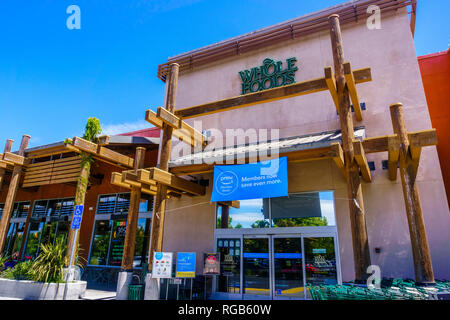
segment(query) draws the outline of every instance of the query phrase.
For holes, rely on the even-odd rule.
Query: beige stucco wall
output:
[[[392,16],[382,16],[382,30],[368,30],[363,22],[342,26],[345,57],[351,63],[353,68],[371,67],[373,81],[358,85],[359,100],[366,103],[367,110],[363,112],[363,122],[354,122],[355,126],[365,125],[367,137],[393,134],[388,105],[399,101],[404,104],[405,119],[408,130],[414,131],[432,128],[430,120],[406,10],[402,9]],[[266,48],[183,73],[179,76],[177,108],[181,108],[239,95],[241,82],[238,71],[261,65],[265,57],[283,61],[290,57],[296,57],[298,69],[295,79],[299,82],[323,76],[323,67],[333,65],[329,33],[325,31],[297,40]],[[414,277],[411,248],[400,179],[395,182],[388,180],[386,170],[382,170],[381,161],[387,159],[387,153],[367,154],[368,161],[375,161],[376,171],[372,171],[373,183],[362,183],[372,263],[380,265],[383,277]],[[225,132],[225,128],[246,129],[280,128],[280,137],[286,137],[339,129],[339,120],[328,91],[307,95],[196,118],[202,121],[202,129],[218,128]],[[450,216],[435,146],[423,148],[418,176],[418,182],[433,264],[436,278],[450,278]],[[289,192],[316,190],[334,190],[343,280],[353,280],[353,258],[346,186],[339,172],[330,160],[289,165]],[[199,253],[213,250],[214,220],[214,205],[209,202],[210,192],[203,197],[169,200],[164,236],[164,249],[170,251],[195,251]],[[374,253],[374,247],[381,247],[381,254]],[[193,118],[188,120],[193,125]]]

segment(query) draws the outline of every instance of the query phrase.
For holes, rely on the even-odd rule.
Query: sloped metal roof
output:
[[[249,157],[261,153],[270,155],[272,151],[278,151],[279,154],[309,149],[313,149],[330,146],[333,142],[341,142],[341,130],[336,130],[300,136],[291,137],[273,141],[269,141],[255,144],[250,144],[209,151],[207,146],[205,151],[187,155],[174,159],[169,162],[169,167],[185,166],[183,165],[206,163],[222,163],[226,160],[232,159],[236,160]],[[354,132],[355,139],[362,140],[365,138],[365,127],[356,127]]]

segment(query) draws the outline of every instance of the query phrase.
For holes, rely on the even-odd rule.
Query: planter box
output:
[[[75,281],[67,283],[46,283],[24,280],[13,280],[0,278],[0,296],[30,300],[63,300],[65,292],[66,290],[66,300],[75,300],[81,298],[85,294],[87,282],[85,281]]]

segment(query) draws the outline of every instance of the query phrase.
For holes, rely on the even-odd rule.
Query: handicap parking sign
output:
[[[72,223],[72,229],[79,229],[81,224],[82,217],[84,205],[76,205],[74,211],[74,213]]]

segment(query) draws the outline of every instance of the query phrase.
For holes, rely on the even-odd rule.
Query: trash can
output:
[[[128,300],[143,300],[144,291],[145,287],[143,284],[138,284],[136,285],[128,285]]]

